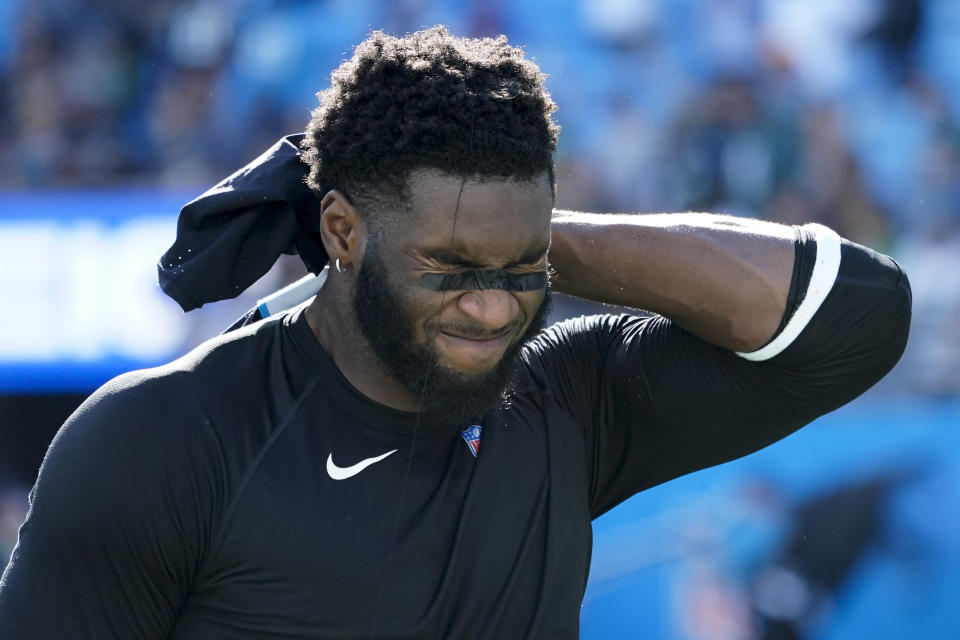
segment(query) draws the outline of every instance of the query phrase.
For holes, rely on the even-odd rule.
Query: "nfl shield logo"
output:
[[[461,435],[466,442],[470,450],[474,457],[477,457],[479,450],[482,427],[478,425],[473,425],[464,430]]]

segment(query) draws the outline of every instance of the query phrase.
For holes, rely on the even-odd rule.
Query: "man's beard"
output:
[[[389,287],[387,269],[376,249],[370,246],[359,268],[353,304],[355,316],[361,331],[388,374],[405,387],[417,401],[419,413],[424,421],[432,422],[443,421],[458,429],[477,423],[491,410],[508,403],[514,386],[518,355],[523,346],[544,328],[551,300],[549,284],[543,301],[520,339],[511,343],[498,363],[488,373],[468,374],[455,371],[440,364],[433,344],[413,344],[414,320],[402,300]]]

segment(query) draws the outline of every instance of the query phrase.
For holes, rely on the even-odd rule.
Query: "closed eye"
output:
[[[477,270],[483,268],[481,264],[470,260],[454,252],[445,250],[438,250],[425,253],[423,256],[444,270],[455,269],[461,269],[465,270],[470,269]]]
[[[480,263],[469,259],[453,251],[441,249],[425,252],[424,257],[431,261],[441,270],[445,271],[458,270],[487,270],[493,268],[489,265]],[[546,250],[537,249],[501,267],[507,271],[523,273],[543,270],[546,256]]]

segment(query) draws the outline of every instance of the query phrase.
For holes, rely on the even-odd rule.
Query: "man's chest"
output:
[[[555,620],[577,615],[588,565],[591,540],[587,496],[587,472],[579,438],[571,424],[545,424],[550,417],[521,406],[488,419],[475,430],[402,434],[359,426],[299,425],[279,439],[251,472],[229,515],[184,614],[189,618],[192,605],[260,633],[277,633],[278,626],[309,630],[303,637],[472,637],[520,635],[549,609]]]

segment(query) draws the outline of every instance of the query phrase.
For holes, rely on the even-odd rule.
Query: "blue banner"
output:
[[[156,365],[179,355],[190,342],[190,323],[178,307],[158,290],[154,263],[174,239],[177,211],[197,193],[177,193],[149,190],[0,192],[0,297],[4,306],[3,330],[0,334],[0,392],[11,392],[91,389],[122,371]]]

